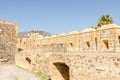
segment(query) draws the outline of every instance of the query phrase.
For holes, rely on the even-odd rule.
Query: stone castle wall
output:
[[[16,65],[20,66],[31,71],[35,72],[39,71],[47,73],[51,78],[51,80],[99,80],[97,79],[104,80],[119,80],[120,78],[120,54],[119,56],[120,48],[120,27],[113,24],[109,25],[105,25],[105,26],[97,30],[90,29],[88,30],[84,30],[81,32],[72,32],[66,35],[67,34],[63,34],[56,36],[42,38],[39,34],[34,33],[29,36],[29,38],[24,38],[21,40],[19,39],[18,45],[17,43],[17,24],[13,22],[5,21],[0,21],[0,64],[12,63],[16,62]],[[19,49],[23,49],[18,52],[17,51],[17,45]]]
[[[42,54],[38,54],[38,52],[20,52],[20,53],[16,55],[16,64],[24,68],[25,68],[30,71],[36,72],[40,71],[48,74],[51,78],[51,80],[99,80],[97,79],[104,80],[119,80],[120,78],[120,57],[119,53],[88,53],[78,53],[74,52],[66,53],[52,53]],[[28,58],[31,60],[30,62],[26,59]]]
[[[6,63],[4,64],[9,63],[14,63],[15,59],[14,55],[15,57],[15,53],[17,53],[17,45],[16,47],[17,43],[17,24],[13,22],[6,21],[2,21],[1,19],[0,24],[0,64],[2,64]]]
[[[39,72],[37,71],[43,72],[49,74],[49,68],[50,54],[49,53],[45,54],[42,54],[37,51],[27,51],[29,52],[20,51],[22,52],[18,52],[15,56],[15,61],[16,65],[20,66],[30,71],[35,72]]]
[[[74,51],[81,52],[89,52],[87,51],[92,52],[120,52],[120,26],[118,26],[114,24],[108,24],[110,25],[105,25],[100,28],[96,30],[92,28],[89,28],[84,30],[80,32],[75,31],[71,32],[68,34],[63,34],[55,35],[48,37],[49,36],[45,37],[40,37],[42,36],[37,33],[35,33],[29,34],[28,38],[19,39],[18,42],[19,40],[19,47],[26,51],[27,50],[34,50],[38,49],[41,50],[41,53],[52,52],[69,52],[73,51],[74,53]]]
[[[78,32],[74,31],[69,33],[70,34],[64,34],[54,35],[50,37],[41,37],[39,34],[35,33],[30,34],[28,38],[19,39],[19,42],[18,47],[22,49],[22,50],[17,53],[16,56],[16,65],[18,65],[22,67],[31,71],[35,72],[39,71],[47,73],[51,78],[51,80],[119,80],[120,78],[120,54],[119,56],[120,50],[120,27],[114,24],[109,24],[111,25],[105,25],[102,27],[96,30],[92,28],[83,30],[82,32]]]
[[[103,80],[119,80],[120,78],[120,58],[119,54],[113,53],[106,54],[102,53],[101,54],[99,53],[95,54],[89,53],[82,54],[84,53],[74,54],[75,53],[71,54],[64,54],[66,55],[61,54],[57,54],[51,55],[52,57],[50,63],[50,73],[52,80],[68,80],[64,78],[66,77],[62,77],[65,76],[68,74],[69,74],[69,80],[100,80],[98,79]],[[64,73],[61,72],[62,68],[60,70],[60,66],[58,67],[53,63],[58,63],[58,65],[63,64],[63,63],[68,66],[68,68],[69,72],[67,73],[64,72]],[[67,71],[66,69],[65,71]]]

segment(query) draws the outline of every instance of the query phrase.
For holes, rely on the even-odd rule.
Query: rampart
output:
[[[15,53],[17,53],[17,45],[16,47],[17,41],[17,23],[13,22],[0,20],[0,64],[13,63],[14,63],[15,59]]]
[[[0,21],[0,64],[12,63],[16,62],[16,65],[18,65],[31,71],[37,72],[38,71],[44,72],[48,74],[51,78],[51,80],[99,80],[97,79],[104,80],[120,80],[120,31],[120,27],[114,24],[105,25],[100,28],[96,30],[92,28],[86,29],[81,32],[74,31],[67,34],[54,35],[50,37],[43,37],[37,33],[28,34],[28,38],[18,39],[18,45],[17,42],[17,24],[13,22],[5,21]],[[20,52],[17,52],[17,46],[18,47],[18,51]]]
[[[70,32],[69,34],[65,34],[63,33],[58,35],[54,35],[49,37],[47,36],[48,37],[43,37],[37,33],[28,34],[28,38],[26,38],[18,39],[19,44],[17,45],[21,48],[26,51],[27,50],[36,50],[38,49],[42,52],[40,53],[53,52],[68,52],[72,51],[83,52],[120,52],[120,26],[113,24],[108,24],[110,25],[105,25],[100,28],[96,30],[93,28],[89,28],[84,30],[80,32],[76,31]]]
[[[47,73],[51,78],[51,80],[119,80],[120,78],[120,54],[119,56],[120,50],[120,26],[113,24],[108,24],[110,25],[105,25],[100,28],[96,30],[92,28],[86,29],[80,32],[74,31],[67,34],[62,33],[64,34],[55,35],[48,37],[43,37],[37,33],[33,33],[28,35],[28,38],[18,39],[19,43],[18,42],[19,51],[16,55],[16,64],[29,70],[32,71],[36,72],[39,71]]]

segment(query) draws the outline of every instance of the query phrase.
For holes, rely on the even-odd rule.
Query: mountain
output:
[[[47,36],[52,36],[53,34],[48,32],[42,31],[30,31],[28,32],[19,32],[18,35],[19,38],[27,38],[28,36],[28,34],[33,33],[38,33],[44,37]]]

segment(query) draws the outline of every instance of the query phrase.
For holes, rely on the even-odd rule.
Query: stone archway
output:
[[[68,66],[64,63],[56,62],[58,63],[53,63],[53,67],[51,71],[52,76],[51,74],[51,76],[52,80],[70,80],[69,77],[70,79],[69,72],[69,66]]]

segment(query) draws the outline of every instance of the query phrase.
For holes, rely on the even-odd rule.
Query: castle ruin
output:
[[[15,59],[16,64],[29,70],[34,72],[39,71],[47,73],[51,78],[51,80],[119,80],[120,78],[120,26],[119,26],[115,24],[107,24],[109,25],[105,25],[100,28],[96,30],[93,28],[89,28],[84,30],[80,32],[76,31],[73,31],[67,34],[64,33],[56,35],[43,37],[37,33],[34,33],[28,34],[26,38],[21,38],[23,39],[18,38],[18,43],[17,45],[19,49],[20,49],[18,53],[16,54]]]
[[[23,38],[18,38],[17,35],[18,32],[17,27],[17,23],[8,21],[2,21],[1,19],[0,24],[0,65],[4,64],[13,63],[15,62],[15,64],[24,68],[30,71],[36,72],[39,71],[47,73],[51,78],[51,80],[119,80],[120,78],[120,26],[113,24],[105,25],[100,28],[96,30],[92,28],[89,28],[84,30],[80,32],[76,31],[73,31],[67,34],[64,33],[56,35],[43,37],[37,33],[32,33],[27,35],[27,37]]]

